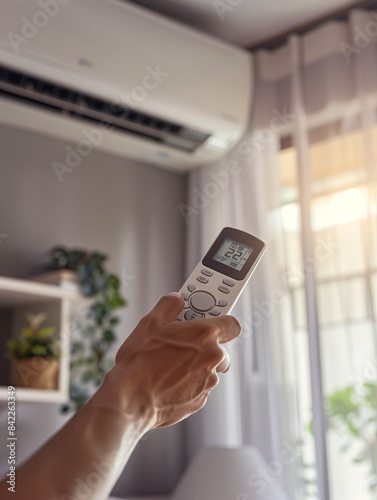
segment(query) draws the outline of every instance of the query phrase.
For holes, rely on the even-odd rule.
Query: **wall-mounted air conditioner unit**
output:
[[[201,34],[176,23],[120,0],[2,0],[0,24],[0,123],[50,135],[73,144],[89,139],[100,150],[170,169],[181,171],[219,159],[240,139],[246,128],[251,105],[252,83],[252,61],[249,53]]]

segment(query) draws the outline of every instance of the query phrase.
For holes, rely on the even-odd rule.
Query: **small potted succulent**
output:
[[[55,335],[56,331],[54,327],[50,326],[40,327],[47,317],[45,313],[29,314],[26,317],[28,325],[22,329],[21,334],[19,338],[12,338],[7,341],[7,355],[12,361],[14,372],[14,386],[21,387],[43,389],[57,389],[57,384],[60,350],[60,344]]]

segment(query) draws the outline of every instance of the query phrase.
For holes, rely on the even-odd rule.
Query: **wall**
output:
[[[99,250],[110,255],[110,268],[121,274],[126,283],[124,292],[128,301],[118,333],[121,339],[126,338],[138,321],[154,304],[161,295],[179,289],[183,280],[184,222],[176,206],[185,199],[186,177],[167,172],[96,152],[88,156],[76,170],[63,176],[63,182],[59,182],[51,166],[51,162],[64,160],[66,143],[15,129],[0,127],[0,234],[9,234],[0,242],[0,275],[20,277],[28,276],[35,268],[39,255],[56,244]],[[183,449],[184,439],[182,425],[169,429],[153,432],[139,445],[115,490],[116,495],[170,492],[183,467]],[[18,459],[22,460],[35,449],[65,421],[55,405],[18,403]],[[5,445],[0,448],[0,474],[5,470]],[[0,409],[0,427],[5,425],[5,408]],[[6,435],[3,427],[0,434]]]

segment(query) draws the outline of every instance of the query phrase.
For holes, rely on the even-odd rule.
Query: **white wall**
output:
[[[64,175],[63,182],[59,182],[51,166],[52,161],[65,161],[65,143],[15,129],[0,127],[0,233],[7,233],[8,237],[0,242],[0,275],[20,277],[28,276],[36,264],[38,255],[57,244],[101,251],[109,254],[111,268],[124,276],[131,276],[124,291],[128,301],[118,333],[121,339],[126,338],[138,321],[154,304],[161,295],[179,289],[183,280],[184,222],[177,207],[185,199],[186,177],[94,152],[74,171]],[[182,425],[169,429],[153,432],[139,445],[116,489],[116,494],[165,493],[170,491],[182,470],[184,437]],[[64,422],[56,405],[18,404],[18,459],[22,460],[35,449]],[[5,435],[5,409],[0,409],[0,435]],[[5,470],[5,445],[0,447],[0,474]]]

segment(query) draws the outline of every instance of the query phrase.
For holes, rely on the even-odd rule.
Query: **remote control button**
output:
[[[227,302],[224,300],[220,300],[217,304],[218,307],[225,307],[227,306]]]
[[[236,284],[234,282],[228,279],[223,279],[223,283],[228,286],[231,287],[232,287]]]
[[[192,294],[190,298],[190,305],[195,311],[205,312],[209,311],[215,307],[216,301],[214,297],[210,294],[203,291],[199,291]]]
[[[188,301],[190,296],[190,294],[185,292],[182,294],[182,295],[185,301]]]
[[[184,316],[186,320],[191,320],[200,319],[204,317],[204,315],[200,313],[195,311],[190,310],[186,312]]]
[[[207,284],[209,280],[203,276],[199,276],[198,275],[197,280],[200,282],[204,284]]]
[[[191,284],[189,284],[188,287],[187,287],[190,292],[192,292],[196,290],[196,286]]]
[[[219,316],[221,313],[218,309],[214,309],[212,310],[208,313],[212,316]]]
[[[213,274],[214,273],[206,269],[202,269],[201,273],[206,276],[211,277]]]
[[[227,288],[223,286],[219,286],[221,287],[217,287],[219,288],[217,289],[223,293],[228,294],[230,293],[230,290]]]

